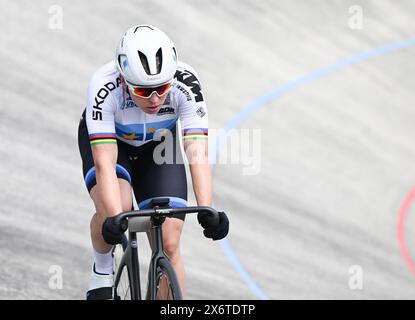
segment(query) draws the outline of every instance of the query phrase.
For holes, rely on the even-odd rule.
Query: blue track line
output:
[[[374,49],[359,53],[330,65],[318,68],[306,74],[283,85],[279,86],[260,97],[249,104],[240,112],[229,121],[225,128],[223,134],[219,135],[217,139],[216,148],[213,153],[217,157],[221,147],[225,142],[228,135],[229,131],[240,125],[240,123],[246,119],[256,111],[285,94],[319,78],[345,68],[373,58],[414,46],[415,44],[415,38],[409,39],[393,43]],[[242,265],[228,241],[225,239],[220,241],[221,247],[231,264],[238,272],[244,281],[257,296],[259,299],[268,300],[269,298],[258,286]]]

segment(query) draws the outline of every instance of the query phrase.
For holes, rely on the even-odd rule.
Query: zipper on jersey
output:
[[[147,115],[148,114],[144,113],[144,117],[143,130],[143,140],[142,140],[143,142],[146,141],[146,131],[147,133],[146,128],[146,121]]]

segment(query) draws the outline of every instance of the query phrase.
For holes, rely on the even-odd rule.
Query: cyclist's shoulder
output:
[[[198,81],[199,79],[198,75],[195,69],[190,65],[182,61],[178,61],[178,64],[177,69],[175,74],[175,78],[179,81],[183,82],[184,78],[186,78],[190,76],[195,76]]]
[[[200,81],[198,75],[193,67],[186,63],[179,61],[177,70],[175,74],[175,80],[173,84],[174,91],[179,95],[182,95],[185,100],[188,101],[201,102],[204,100],[201,86]]]
[[[87,110],[91,113],[91,110],[96,110],[97,113],[102,113],[102,110],[115,112],[117,106],[122,98],[122,86],[119,73],[117,69],[114,61],[111,61],[102,66],[95,71],[91,77],[88,88]]]
[[[113,60],[103,65],[96,70],[91,76],[89,84],[90,88],[97,89],[103,88],[103,90],[108,89],[106,90],[112,91],[115,89],[120,87],[121,83],[120,74],[116,67],[115,61]]]

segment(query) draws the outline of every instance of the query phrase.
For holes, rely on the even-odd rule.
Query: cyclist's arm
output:
[[[211,170],[208,163],[208,112],[199,78],[195,70],[188,65],[182,64],[176,74],[176,79],[181,88],[176,99],[179,101],[179,110],[182,127],[182,133],[185,152],[188,158],[195,196],[199,206],[211,206],[212,202],[212,179]],[[184,90],[186,94],[182,94]]]
[[[106,217],[115,215],[122,212],[121,195],[116,173],[115,169],[117,158],[117,144],[100,144],[92,147],[92,152],[96,169],[96,182],[97,180],[96,188],[101,204],[96,204],[102,206],[101,210],[105,215]]]
[[[198,206],[212,206],[212,178],[211,169],[208,162],[208,145],[207,141],[194,140],[196,141],[184,141],[184,147],[189,163],[190,170],[192,179],[193,188]]]
[[[106,86],[110,82],[115,82],[114,79],[103,78],[101,73],[94,74],[89,84],[86,114],[86,120],[96,172],[95,173],[97,183],[95,187],[98,197],[95,204],[98,212],[102,212],[106,217],[120,213],[122,210],[120,191],[115,169],[116,165],[118,151],[117,146],[115,130],[115,121],[114,116],[117,104],[112,94]]]

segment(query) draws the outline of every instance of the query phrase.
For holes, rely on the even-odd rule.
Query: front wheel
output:
[[[182,300],[182,295],[180,287],[178,282],[177,277],[172,266],[168,260],[163,258],[158,260],[156,267],[156,283],[155,288],[156,292],[155,295],[157,300]]]
[[[114,247],[113,256],[114,254],[114,269],[116,273],[115,288],[115,292],[117,299],[124,300],[131,300],[132,294],[130,271],[127,265],[123,263],[123,257],[127,248],[128,242],[127,238],[123,234],[122,244],[119,244]]]

